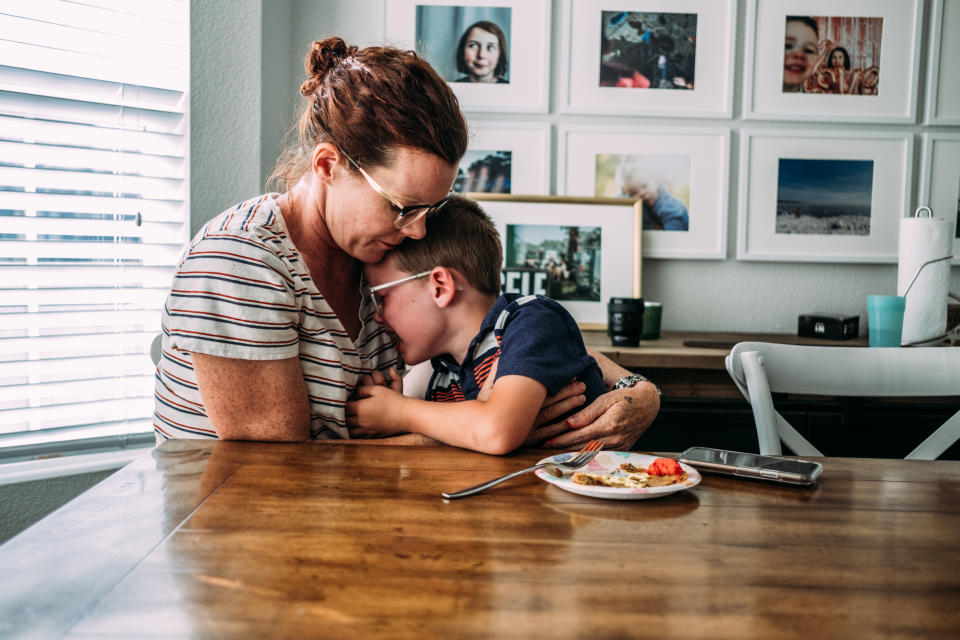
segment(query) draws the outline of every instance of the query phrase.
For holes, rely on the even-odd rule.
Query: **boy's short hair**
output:
[[[411,274],[429,270],[437,266],[455,269],[466,277],[471,286],[484,294],[496,297],[500,294],[500,274],[503,261],[503,252],[500,237],[492,220],[475,201],[459,195],[453,195],[443,208],[426,218],[426,236],[417,240],[408,238],[390,252],[399,268]]]

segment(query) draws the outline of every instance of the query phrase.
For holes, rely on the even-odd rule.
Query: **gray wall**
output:
[[[311,41],[334,34],[360,46],[384,42],[384,0],[272,0],[262,3],[257,0],[194,0],[192,9],[191,120],[191,193],[194,230],[210,217],[242,199],[261,192],[279,146],[281,134],[290,123],[304,76],[302,59]],[[663,329],[794,333],[799,313],[819,311],[861,315],[861,331],[865,331],[865,298],[870,293],[896,293],[896,265],[740,262],[735,259],[739,134],[742,124],[741,97],[746,3],[740,0],[735,75],[733,120],[635,118],[610,116],[572,116],[559,114],[560,62],[552,61],[553,109],[546,115],[494,116],[559,124],[598,123],[619,125],[728,126],[732,130],[728,218],[728,259],[706,261],[646,259],[643,268],[643,296],[664,303]],[[890,130],[920,132],[932,129],[921,125],[811,124],[819,129]],[[562,43],[561,18],[568,4],[563,0],[555,0],[552,45],[556,52]],[[960,267],[952,267],[952,290],[960,293]],[[919,137],[915,142],[914,174],[919,172],[921,146]],[[926,47],[921,54],[921,87],[926,86]],[[770,125],[779,128],[804,128],[787,122]],[[937,131],[960,132],[960,127],[936,127]],[[926,106],[920,95],[919,112]]]

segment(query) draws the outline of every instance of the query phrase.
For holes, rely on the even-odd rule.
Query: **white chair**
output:
[[[807,346],[777,344],[758,342],[741,342],[734,347],[726,358],[726,367],[733,380],[751,406],[755,420],[761,454],[781,455],[781,441],[797,455],[824,456],[775,410],[771,396],[773,392],[831,396],[876,397],[917,397],[960,396],[960,348],[939,347],[917,348],[882,348]],[[908,459],[934,460],[960,438],[960,410],[907,455]]]

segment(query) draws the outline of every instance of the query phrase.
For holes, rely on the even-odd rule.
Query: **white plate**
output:
[[[564,471],[564,478],[554,476],[551,468],[538,469],[535,474],[543,480],[566,491],[590,497],[627,500],[656,498],[694,487],[701,481],[701,475],[696,469],[684,463],[679,463],[688,476],[684,482],[661,487],[627,488],[577,484],[572,481],[573,471]],[[608,473],[618,470],[623,463],[629,463],[637,467],[647,468],[657,457],[649,455],[620,451],[601,451],[586,466],[576,470],[594,473]],[[563,462],[574,454],[565,453],[545,458],[539,462]]]

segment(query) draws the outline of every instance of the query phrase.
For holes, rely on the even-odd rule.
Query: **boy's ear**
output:
[[[452,302],[457,291],[462,289],[457,286],[454,276],[454,271],[450,268],[438,266],[434,268],[428,278],[431,289],[431,296],[436,305],[440,308],[445,308]]]

